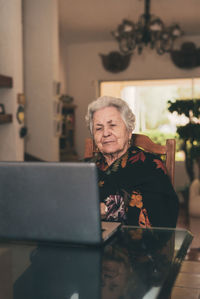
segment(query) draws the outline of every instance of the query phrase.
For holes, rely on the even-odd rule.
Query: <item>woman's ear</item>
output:
[[[133,131],[129,132],[129,139],[131,142],[132,136],[132,132]]]
[[[95,153],[99,152],[99,150],[95,142],[94,137],[93,135],[93,152]]]

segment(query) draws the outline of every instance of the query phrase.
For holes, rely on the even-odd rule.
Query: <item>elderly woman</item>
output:
[[[176,225],[178,210],[178,199],[167,174],[164,166],[159,157],[135,147],[131,143],[132,131],[134,130],[135,118],[128,105],[121,99],[105,96],[103,96],[89,104],[86,120],[92,136],[98,150],[98,154],[92,159],[97,165],[98,171],[101,206],[101,211],[106,221],[118,221],[130,225],[134,225],[144,227],[175,227]],[[157,167],[159,162],[160,167]]]

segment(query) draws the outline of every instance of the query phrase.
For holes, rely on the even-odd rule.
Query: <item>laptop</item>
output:
[[[0,162],[0,238],[24,240],[47,241],[97,245],[108,239],[119,227],[120,223],[104,223],[102,228],[100,212],[99,195],[97,180],[97,171],[95,163],[83,162]]]

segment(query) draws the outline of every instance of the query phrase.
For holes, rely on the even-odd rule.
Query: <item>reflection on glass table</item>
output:
[[[190,233],[184,230],[171,230],[155,229],[151,230],[138,228],[124,227],[123,232],[112,244],[107,245],[104,249],[102,268],[102,298],[107,299],[136,298],[134,299],[145,298],[168,298],[180,268],[182,262],[186,254],[192,239],[192,237]]]
[[[192,240],[192,236],[187,230],[159,229],[143,229],[136,227],[123,226],[120,232],[119,232],[102,247],[70,246],[66,244],[40,243],[27,243],[18,241],[8,242],[1,240],[0,245],[0,298],[3,299],[36,299],[54,298],[81,299],[125,299],[168,298],[181,265]]]

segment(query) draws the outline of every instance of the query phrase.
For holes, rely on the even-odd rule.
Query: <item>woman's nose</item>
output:
[[[109,127],[104,127],[103,134],[105,136],[109,136],[110,135],[110,131]]]

